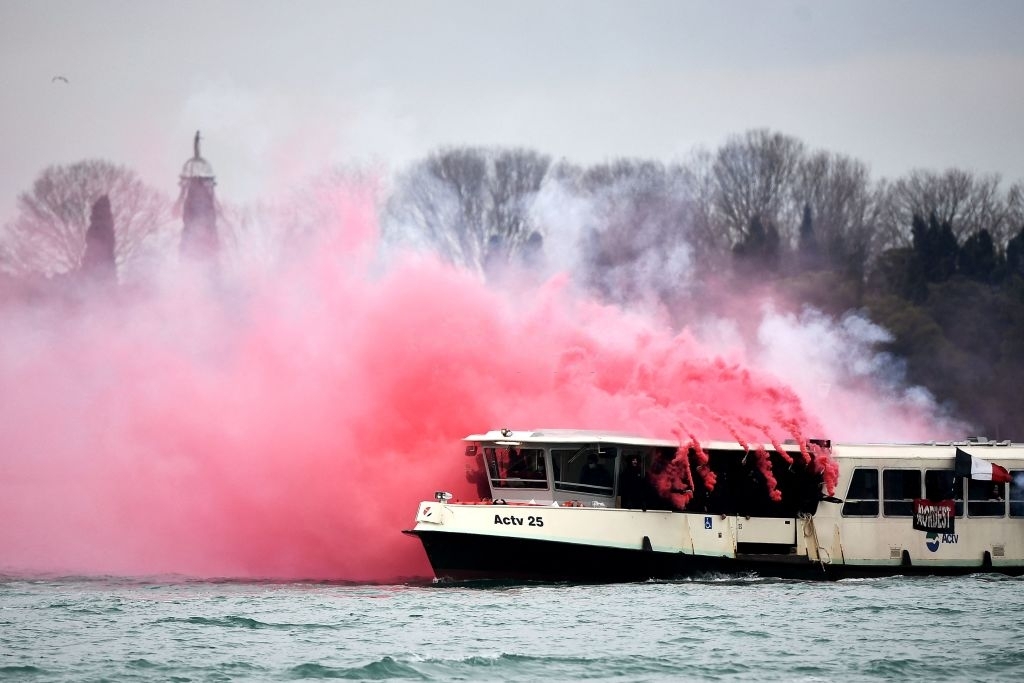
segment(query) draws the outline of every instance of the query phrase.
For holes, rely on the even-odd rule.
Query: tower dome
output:
[[[186,161],[183,166],[180,176],[181,183],[185,184],[192,180],[206,180],[213,181],[215,177],[212,167],[200,154],[200,135],[197,130],[194,140],[194,156]]]

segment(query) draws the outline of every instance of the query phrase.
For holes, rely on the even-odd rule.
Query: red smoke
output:
[[[689,332],[675,333],[654,320],[576,296],[566,275],[521,292],[492,291],[477,278],[424,255],[398,257],[385,268],[375,258],[375,217],[361,202],[336,205],[338,230],[330,237],[272,272],[227,273],[216,283],[173,270],[145,291],[74,305],[62,302],[6,305],[0,365],[0,570],[70,573],[151,574],[371,581],[430,575],[421,547],[398,532],[411,525],[416,503],[445,488],[464,498],[473,495],[460,440],[465,434],[498,427],[580,427],[669,436],[682,430],[709,438],[774,442],[822,432],[795,394],[777,381],[704,348]],[[697,483],[684,456],[669,464],[688,485],[714,486],[714,473],[699,465]],[[770,487],[773,481],[766,452],[755,451]],[[705,465],[706,457],[692,434],[688,445]]]

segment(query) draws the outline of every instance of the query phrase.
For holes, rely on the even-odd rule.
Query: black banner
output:
[[[913,529],[923,531],[941,533],[954,533],[955,509],[955,500],[949,500],[934,501],[926,499],[914,499],[914,506]]]

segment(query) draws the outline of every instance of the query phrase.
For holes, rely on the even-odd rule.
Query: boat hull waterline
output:
[[[765,487],[764,462],[752,462],[750,446],[716,442],[704,443],[697,461],[695,450],[669,440],[568,430],[501,431],[467,437],[467,455],[476,458],[482,472],[481,500],[457,502],[441,490],[418,506],[414,527],[404,532],[420,540],[436,577],[442,580],[633,581],[725,573],[817,580],[898,575],[1024,574],[1024,445],[983,443],[887,445],[827,445],[803,463],[780,454],[772,462],[774,491]],[[693,471],[703,466],[716,475],[713,487],[667,496],[663,486],[638,487],[637,482],[652,482],[670,458],[690,458]]]

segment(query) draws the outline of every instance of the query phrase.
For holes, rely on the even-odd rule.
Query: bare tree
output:
[[[81,265],[86,246],[86,234],[93,204],[103,195],[109,196],[116,235],[116,258],[119,265],[131,259],[147,240],[170,220],[170,202],[165,195],[145,185],[132,170],[101,160],[88,160],[69,165],[52,166],[44,170],[35,181],[31,190],[20,195],[17,202],[18,214],[14,220],[7,224],[0,239],[7,255],[7,267],[17,273],[42,273],[48,275],[75,270]]]
[[[625,302],[654,297],[663,300],[677,294],[681,285],[690,277],[694,261],[693,208],[689,175],[683,166],[636,159],[620,159],[581,170],[574,178],[571,193],[590,207],[589,217],[578,236],[579,265],[587,282],[609,300]]]
[[[550,157],[525,149],[498,150],[491,157],[491,173],[487,187],[489,194],[488,217],[487,223],[492,234],[500,236],[506,250],[511,253],[523,245],[532,233],[529,215],[529,203],[540,189],[551,164]]]
[[[813,224],[814,239],[826,263],[861,272],[876,246],[875,234],[878,217],[878,199],[866,165],[849,157],[823,151],[809,154],[800,164],[795,175],[792,196],[795,205],[807,207]]]
[[[700,255],[728,253],[738,237],[730,233],[729,228],[719,224],[716,203],[717,185],[714,172],[714,156],[706,149],[697,149],[689,161],[680,167],[681,181],[692,201],[690,214],[693,245]]]
[[[530,202],[540,187],[550,167],[550,157],[526,150],[496,150],[477,148],[458,148],[438,151],[412,167],[399,178],[385,211],[384,232],[388,240],[409,242],[434,249],[453,262],[481,271],[489,260],[503,260],[531,242]]]
[[[1008,239],[1010,239],[1020,231],[1024,229],[1024,181],[1018,181],[1011,186],[1007,192],[1006,202],[1007,206]],[[1003,241],[996,239],[997,244]]]
[[[438,152],[415,164],[397,179],[395,190],[386,206],[384,232],[389,242],[408,243],[433,249],[452,262],[480,269],[482,265],[486,239],[481,239],[483,232],[483,187],[486,171],[486,161],[481,149],[452,149]]]
[[[731,139],[717,151],[713,168],[715,183],[714,205],[717,215],[714,221],[726,231],[733,244],[745,237],[753,218],[758,215],[763,223],[777,225],[785,243],[792,242],[793,227],[798,223],[802,207],[796,207],[791,200],[792,183],[804,154],[804,144],[795,138],[763,129],[757,129]]]
[[[217,203],[218,232],[221,240],[220,261],[227,269],[249,272],[254,268],[267,268],[303,255],[326,244],[349,250],[372,243],[377,236],[377,212],[382,191],[379,169],[354,165],[333,167],[311,177],[288,192],[249,204]]]
[[[949,223],[959,241],[986,228],[997,244],[1005,244],[1013,228],[1011,198],[1000,190],[1001,179],[998,175],[977,176],[969,172],[953,168],[941,173],[922,170],[915,170],[885,186],[884,204],[881,219],[882,240],[886,246],[908,246],[911,242],[911,222],[914,215],[927,217],[934,214],[939,223]]]

